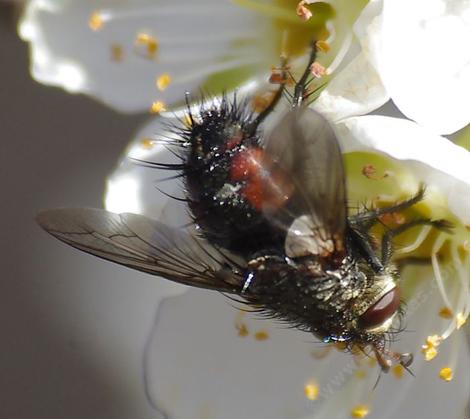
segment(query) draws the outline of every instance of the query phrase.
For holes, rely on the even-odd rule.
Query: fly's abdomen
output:
[[[210,240],[226,248],[248,255],[261,248],[276,247],[281,239],[263,215],[263,208],[267,206],[273,208],[282,206],[288,196],[288,188],[279,173],[278,179],[266,170],[273,164],[259,144],[258,134],[250,129],[251,115],[244,116],[244,110],[234,109],[235,105],[225,103],[225,106],[201,113],[199,120],[195,121],[187,135],[190,145],[184,172],[189,205],[196,223]],[[286,190],[286,194],[279,194],[280,188]]]

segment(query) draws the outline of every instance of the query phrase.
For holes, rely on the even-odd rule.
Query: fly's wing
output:
[[[270,159],[275,162],[276,170],[282,171],[290,182],[292,191],[285,205],[278,209],[265,208],[264,213],[271,222],[287,231],[286,252],[292,256],[303,256],[307,254],[330,254],[334,252],[345,252],[342,243],[345,232],[347,216],[345,178],[341,151],[335,134],[331,126],[321,115],[309,108],[294,109],[286,114],[274,129],[263,146]]]
[[[159,222],[138,214],[116,214],[99,209],[76,208],[78,209],[57,209],[45,211],[36,216],[41,227],[60,240],[76,248],[104,259],[144,272],[160,276],[173,281],[188,285],[231,293],[239,293],[243,286],[241,267],[242,261],[236,261],[229,255],[185,231],[167,226]]]

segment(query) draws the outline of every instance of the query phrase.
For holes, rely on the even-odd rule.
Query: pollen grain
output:
[[[156,102],[153,102],[149,110],[151,114],[158,114],[158,113],[166,111],[165,105],[163,102],[159,101],[154,101]]]
[[[456,328],[459,329],[466,323],[466,319],[463,313],[462,312],[458,312],[456,316]]]
[[[254,336],[256,340],[260,341],[264,341],[268,339],[269,337],[269,333],[263,330],[259,330],[261,331],[256,332]]]
[[[449,367],[443,367],[439,372],[439,376],[443,381],[450,382],[453,378],[453,372],[451,368]]]
[[[442,318],[447,319],[451,319],[453,318],[453,314],[452,310],[448,307],[444,306],[446,307],[442,307],[439,311],[439,316]]]
[[[361,404],[354,407],[351,412],[351,417],[356,418],[361,418],[359,419],[366,417],[370,412],[369,407],[366,405]]]
[[[431,361],[437,354],[438,353],[437,348],[441,342],[442,338],[440,336],[436,335],[432,335],[427,337],[425,343],[422,347],[421,352],[422,352],[424,356],[426,361]]]
[[[110,48],[111,50],[111,60],[115,62],[122,62],[124,55],[123,47],[119,44],[116,43],[112,44]]]
[[[88,25],[90,29],[96,32],[102,29],[104,25],[104,20],[102,14],[98,11],[94,11],[90,16],[88,21]]]
[[[137,34],[135,41],[136,47],[145,47],[145,54],[147,58],[151,59],[155,58],[157,52],[159,47],[159,44],[156,38],[151,35],[147,33],[142,32]]]
[[[158,90],[163,91],[168,87],[171,81],[171,78],[169,74],[167,73],[165,73],[161,75],[156,79],[156,85],[158,89]]]
[[[304,392],[305,396],[307,399],[312,401],[317,399],[319,394],[319,387],[316,383],[312,382],[308,382],[304,387]]]

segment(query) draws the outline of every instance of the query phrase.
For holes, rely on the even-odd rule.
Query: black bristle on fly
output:
[[[238,100],[236,93],[230,100],[225,93],[219,102],[214,102],[208,106],[201,105],[197,114],[192,113],[188,104],[188,115],[189,123],[183,128],[179,128],[180,147],[184,149],[182,167],[184,185],[188,198],[188,203],[195,223],[202,228],[211,241],[227,249],[245,254],[252,254],[256,249],[275,246],[281,238],[273,237],[272,230],[258,211],[256,211],[238,191],[241,186],[239,182],[235,182],[230,179],[230,169],[234,156],[247,149],[260,147],[261,139],[257,130],[253,128],[257,116],[250,108],[248,100]],[[245,241],[248,231],[255,238],[249,243]]]

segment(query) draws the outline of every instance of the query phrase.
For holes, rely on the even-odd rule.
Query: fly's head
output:
[[[393,266],[386,267],[382,272],[377,273],[365,264],[350,263],[346,268],[332,273],[338,278],[341,285],[339,293],[326,310],[326,316],[329,320],[326,324],[323,337],[323,342],[341,342],[349,349],[358,349],[365,353],[375,354],[378,362],[384,372],[388,371],[392,364],[398,363],[407,368],[412,362],[412,355],[407,353],[400,354],[389,350],[388,343],[393,339],[393,335],[400,331],[401,312],[400,307],[400,291],[397,273]]]

